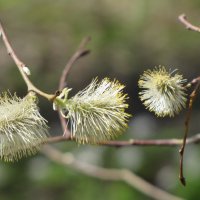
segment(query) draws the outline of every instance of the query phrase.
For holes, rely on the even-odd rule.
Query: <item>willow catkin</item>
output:
[[[70,127],[71,133],[71,137],[75,138],[77,142],[82,143],[90,143],[94,144],[107,141],[115,137],[124,132],[127,126],[127,120],[131,116],[124,111],[128,106],[125,101],[127,99],[127,95],[122,92],[124,85],[122,85],[117,81],[111,81],[107,77],[98,83],[98,79],[95,79],[83,90],[79,92],[72,98],[68,99],[68,94],[71,89],[65,88],[60,95],[56,98],[54,102],[62,114],[68,121]]]
[[[143,90],[139,93],[140,98],[143,102],[144,104],[149,110],[154,112],[157,116],[162,117],[168,116],[173,117],[174,115],[179,113],[186,105],[187,98],[186,97],[186,88],[182,85],[186,82],[186,78],[184,80],[182,76],[174,72],[176,71],[168,72],[165,67],[161,66],[159,66],[152,70],[148,70],[144,72],[144,73],[140,78],[138,82],[139,87]]]
[[[0,98],[0,158],[6,161],[14,161],[22,158],[22,157],[31,155],[35,153],[40,149],[40,145],[44,143],[47,139],[47,128],[46,121],[40,114],[36,102],[36,98],[32,93],[23,98],[24,99],[20,98],[15,95],[11,96],[9,93],[4,93]]]

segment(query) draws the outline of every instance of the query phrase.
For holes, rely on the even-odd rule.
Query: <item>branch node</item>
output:
[[[184,154],[183,153],[183,149],[182,146],[179,150],[180,155]]]

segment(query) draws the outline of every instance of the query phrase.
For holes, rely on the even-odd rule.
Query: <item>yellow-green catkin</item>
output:
[[[47,133],[47,128],[46,121],[40,114],[36,102],[36,97],[34,94],[30,94],[23,98],[23,99],[16,96],[17,95],[12,95],[6,92],[0,96],[0,158],[5,161],[15,161],[27,156],[34,154],[40,149],[41,144],[45,143],[47,139],[48,134]]]
[[[186,89],[183,84],[186,83],[186,79],[183,79],[183,76],[178,74],[174,71],[170,72],[171,71],[168,72],[165,67],[161,66],[159,66],[152,70],[148,70],[144,72],[144,73],[140,78],[138,82],[139,87],[143,90],[139,93],[140,100],[141,99],[142,100],[144,104],[150,111],[154,112],[157,116],[162,117],[168,116],[173,117],[174,117],[174,115],[179,113],[186,105],[187,98],[186,97]]]
[[[106,78],[99,82],[96,77],[84,90],[79,92],[73,97],[68,99],[68,93],[71,89],[66,88],[62,91],[61,95],[56,98],[54,102],[55,107],[58,107],[63,116],[68,119],[68,123],[71,131],[71,137],[75,139],[78,143],[88,143],[95,144],[107,141],[123,133],[127,127],[127,120],[131,116],[124,111],[128,106],[127,102],[126,104],[127,95],[122,92],[124,85],[122,85],[117,81],[111,81],[110,79]]]

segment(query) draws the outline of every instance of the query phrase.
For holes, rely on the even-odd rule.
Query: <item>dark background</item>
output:
[[[32,74],[31,79],[38,88],[53,94],[58,87],[59,78],[67,61],[85,36],[91,36],[92,40],[88,46],[92,53],[75,64],[68,80],[68,86],[73,88],[72,95],[90,83],[93,78],[98,76],[100,80],[104,77],[116,78],[126,86],[125,92],[129,94],[129,111],[133,116],[129,123],[129,128],[126,134],[118,139],[134,138],[139,139],[168,138],[179,138],[183,137],[185,111],[181,112],[179,116],[163,119],[157,118],[146,110],[139,100],[137,82],[144,69],[151,69],[155,66],[163,65],[170,69],[176,69],[189,80],[199,75],[200,57],[200,34],[185,29],[178,21],[178,15],[184,12],[194,24],[200,24],[200,1],[176,0],[125,0],[121,1],[111,0],[59,0],[55,1],[49,0],[5,0],[0,0],[0,19],[12,44],[20,59],[24,61],[30,69]],[[56,199],[81,200],[144,199],[150,199],[122,182],[106,182],[85,176],[72,169],[59,166],[39,154],[31,158],[25,159],[15,163],[8,163],[0,162],[0,199],[6,200],[15,199],[28,199],[47,200]],[[178,181],[179,156],[177,147],[134,147],[115,149],[85,145],[79,147],[76,143],[68,143],[55,144],[63,152],[71,151],[78,159],[105,167],[128,168],[152,183],[178,196],[192,200],[200,196],[200,175],[199,171],[200,159],[200,150],[198,145],[187,146],[185,157],[185,173],[187,180],[187,187],[183,187]],[[0,91],[10,90],[12,92],[16,91],[19,96],[26,95],[26,87],[14,63],[8,56],[2,41],[0,47]],[[62,134],[58,119],[57,113],[52,110],[52,105],[41,97],[39,104],[42,115],[49,121],[50,133],[54,135]],[[197,98],[194,108],[189,135],[197,134],[200,130],[199,119],[199,98]]]

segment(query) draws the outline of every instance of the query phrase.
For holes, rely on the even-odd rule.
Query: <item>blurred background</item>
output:
[[[178,21],[178,15],[185,13],[194,24],[200,24],[200,1],[174,0],[125,0],[121,1],[109,0],[59,0],[55,1],[51,0],[0,0],[0,18],[11,43],[20,59],[29,67],[32,73],[31,80],[41,89],[49,93],[54,93],[57,89],[60,76],[67,61],[79,45],[80,41],[86,36],[91,36],[92,40],[88,46],[92,53],[88,56],[81,59],[74,65],[67,83],[69,87],[73,88],[71,95],[82,89],[91,82],[93,78],[98,76],[100,80],[104,77],[116,78],[126,86],[125,92],[129,94],[128,102],[130,106],[128,112],[133,114],[128,131],[118,139],[124,140],[130,138],[143,139],[166,138],[183,138],[185,111],[173,119],[169,118],[159,119],[147,111],[138,99],[138,92],[137,81],[145,69],[151,69],[155,66],[162,65],[172,69],[176,69],[189,80],[199,75],[200,57],[200,34],[187,30]],[[50,161],[42,155],[39,155],[13,163],[0,162],[0,200],[23,199],[51,200],[56,199],[81,200],[143,199],[151,199],[122,182],[106,182],[88,177],[70,168],[61,166]],[[68,142],[54,145],[63,152],[71,152],[79,159],[83,161],[109,168],[127,168],[157,186],[175,195],[192,200],[200,196],[200,175],[199,171],[200,161],[200,146],[196,145],[187,146],[185,154],[185,173],[187,180],[187,187],[183,187],[178,181],[179,161],[178,147],[132,147],[119,149],[86,145],[84,146]],[[26,95],[26,87],[16,67],[11,59],[7,54],[4,45],[0,41],[0,91],[11,90],[21,96]],[[52,105],[41,97],[39,104],[42,115],[49,121],[50,132],[52,136],[62,134],[57,113],[52,110]],[[197,98],[194,107],[190,130],[190,136],[199,132],[200,128],[200,110],[199,98]]]

